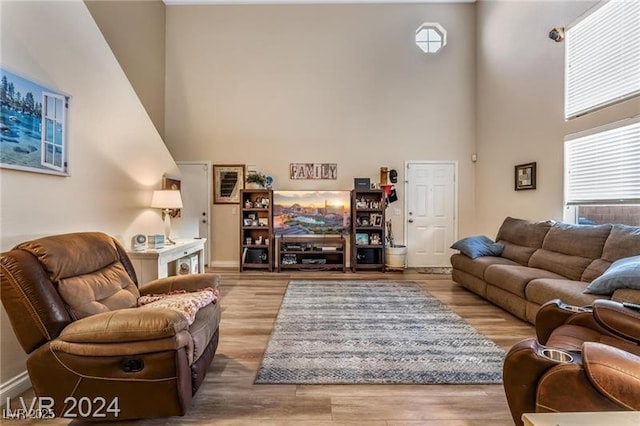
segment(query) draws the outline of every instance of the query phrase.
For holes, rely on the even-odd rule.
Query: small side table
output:
[[[204,245],[207,239],[201,238],[199,239],[179,239],[175,240],[176,244],[167,245],[163,248],[157,249],[146,249],[142,251],[127,251],[136,273],[140,285],[159,278],[164,278],[169,276],[169,265],[174,262],[182,258],[196,253],[198,257],[198,273],[204,273]]]

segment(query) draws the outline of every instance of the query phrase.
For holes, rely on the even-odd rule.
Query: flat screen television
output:
[[[348,234],[350,227],[351,199],[349,190],[335,191],[296,191],[276,190],[273,194],[273,218],[274,231],[276,235],[315,235]]]

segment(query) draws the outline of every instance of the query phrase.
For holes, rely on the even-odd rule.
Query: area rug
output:
[[[257,376],[254,383],[323,384],[484,384],[501,383],[504,351],[415,283],[407,281],[291,281],[288,286]]]

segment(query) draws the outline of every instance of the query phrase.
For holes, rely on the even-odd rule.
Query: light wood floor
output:
[[[533,326],[514,317],[454,283],[448,275],[429,275],[410,270],[404,272],[377,273],[305,272],[277,273],[214,271],[222,275],[221,289],[223,296],[221,303],[223,311],[218,350],[204,383],[194,398],[192,410],[184,417],[135,422],[137,424],[262,425],[300,425],[304,426],[355,425],[387,426],[418,425],[452,426],[465,425],[513,425],[501,385],[253,385],[254,380],[274,322],[289,280],[303,279],[334,280],[369,279],[390,279],[415,281],[482,333],[506,349],[521,339],[535,336]],[[207,405],[206,416],[202,415],[197,407]],[[53,421],[46,424],[64,424]]]

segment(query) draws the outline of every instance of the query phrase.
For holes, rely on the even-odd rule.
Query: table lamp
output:
[[[183,207],[181,196],[179,190],[155,190],[152,197],[151,206],[153,208],[158,208],[162,210],[162,217],[164,221],[165,229],[165,236],[168,244],[175,244],[175,242],[170,239],[171,225],[170,221],[171,219],[171,211],[175,209],[179,209]]]

